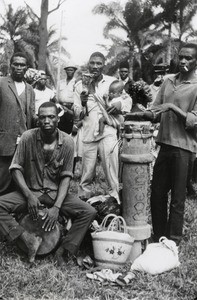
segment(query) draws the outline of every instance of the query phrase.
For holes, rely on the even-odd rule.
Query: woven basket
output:
[[[117,216],[113,214],[108,214],[103,220],[101,224],[99,229],[92,233],[91,233],[93,241],[93,247],[95,262],[96,265],[102,267],[102,268],[117,269],[123,266],[127,261],[129,257],[134,240],[134,238],[130,236],[127,232],[126,222],[121,216]],[[114,217],[111,221],[108,226],[106,225],[110,218]]]

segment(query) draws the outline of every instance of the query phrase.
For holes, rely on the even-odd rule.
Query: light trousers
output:
[[[100,140],[95,142],[87,143],[83,143],[82,169],[82,174],[81,181],[79,187],[79,197],[90,198],[91,195],[92,182],[95,176],[96,170],[97,157],[99,153],[99,155],[107,182],[109,186],[109,195],[117,199],[119,203],[119,185],[118,174],[119,170],[118,147],[117,138],[115,134],[114,136],[107,136]]]

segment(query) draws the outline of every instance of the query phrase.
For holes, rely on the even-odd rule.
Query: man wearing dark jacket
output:
[[[5,193],[10,186],[11,182],[11,177],[9,171],[9,167],[17,144],[21,136],[24,131],[31,128],[33,123],[33,119],[35,110],[35,100],[33,88],[28,84],[24,82],[24,75],[27,69],[27,59],[24,54],[17,52],[19,53],[14,53],[10,61],[11,75],[7,77],[1,77],[0,82],[0,195]]]

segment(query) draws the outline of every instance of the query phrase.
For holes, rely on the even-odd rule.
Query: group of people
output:
[[[47,208],[43,223],[44,229],[49,232],[56,226],[60,212],[67,218],[71,218],[72,224],[56,252],[55,258],[60,265],[71,256],[76,254],[87,231],[97,212],[91,205],[86,202],[92,195],[91,185],[95,174],[98,155],[100,159],[109,187],[109,194],[120,206],[121,202],[119,195],[119,165],[118,142],[120,136],[119,129],[124,120],[124,115],[129,112],[131,117],[154,122],[159,121],[160,125],[157,139],[160,149],[154,168],[151,190],[151,209],[154,241],[158,241],[161,236],[166,236],[179,244],[182,234],[188,167],[191,157],[196,151],[197,97],[197,80],[195,71],[197,62],[197,44],[186,44],[181,49],[179,55],[179,74],[169,75],[158,90],[157,98],[150,104],[152,100],[149,86],[144,84],[143,107],[132,98],[135,87],[134,81],[129,78],[129,66],[125,63],[119,66],[120,79],[103,74],[105,63],[105,56],[99,52],[95,52],[90,56],[88,64],[88,72],[80,79],[76,80],[74,76],[77,69],[74,65],[70,65],[65,68],[67,79],[61,82],[57,95],[46,87],[46,73],[42,73],[34,88],[23,79],[28,66],[27,58],[21,53],[15,53],[12,57],[10,63],[10,76],[0,78],[0,232],[10,240],[20,239],[25,243],[28,250],[28,258],[30,262],[34,261],[36,253],[42,241],[40,237],[30,233],[18,223],[14,215],[24,212],[28,212],[34,221],[38,219],[39,209],[43,205]],[[73,167],[78,148],[80,148],[82,159],[82,172],[78,195],[70,194],[68,185],[73,177]],[[170,209],[168,214],[168,193],[171,189]]]

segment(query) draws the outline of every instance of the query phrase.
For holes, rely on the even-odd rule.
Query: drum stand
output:
[[[122,181],[123,185],[122,194],[122,213],[127,225],[128,233],[135,239],[130,256],[130,261],[133,262],[142,252],[143,244],[146,246],[148,238],[151,236],[151,226],[147,222],[147,206],[148,192],[150,181],[149,166],[153,159],[151,152],[152,126],[151,122],[143,121],[144,122],[132,121],[125,121],[124,125],[123,140],[123,144],[121,157],[121,161],[123,165],[122,170]]]

